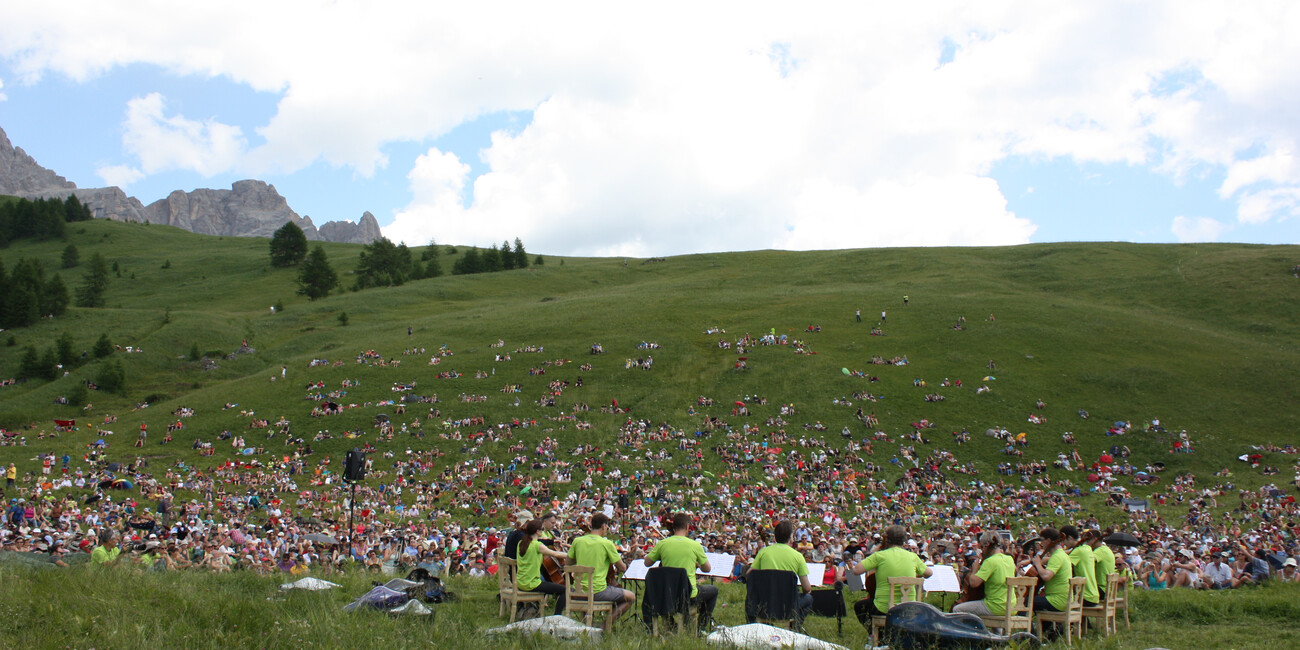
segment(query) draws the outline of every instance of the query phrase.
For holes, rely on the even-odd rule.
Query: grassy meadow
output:
[[[903,470],[887,462],[912,423],[928,418],[930,447],[951,450],[989,481],[1006,457],[984,429],[1001,427],[1030,436],[1023,460],[1051,460],[1068,449],[1060,434],[1073,431],[1086,461],[1116,443],[1131,447],[1133,464],[1166,463],[1165,482],[1152,488],[1130,487],[1139,497],[1163,490],[1172,474],[1194,472],[1205,485],[1225,466],[1239,487],[1290,482],[1294,456],[1264,453],[1282,472],[1269,478],[1235,459],[1256,443],[1292,444],[1300,424],[1300,282],[1291,276],[1300,247],[1206,244],[1060,243],[1011,247],[701,254],[650,260],[545,257],[545,264],[515,271],[414,281],[397,288],[344,291],[315,302],[295,295],[295,270],[270,268],[267,239],[205,237],[163,226],[95,221],[69,225],[67,241],[15,242],[0,252],[7,269],[22,257],[38,258],[75,290],[90,255],[98,251],[117,267],[103,309],[78,309],[28,328],[0,332],[0,379],[16,375],[25,345],[44,351],[65,331],[87,352],[101,334],[140,353],[117,352],[128,379],[124,393],[90,392],[90,405],[55,403],[100,369],[93,357],[54,382],[32,381],[0,388],[0,426],[27,439],[26,447],[0,447],[0,463],[34,473],[38,451],[81,456],[89,442],[105,437],[110,461],[145,456],[155,474],[176,463],[203,468],[231,457],[224,442],[215,458],[200,458],[189,444],[229,429],[276,457],[285,452],[280,438],[270,442],[239,411],[292,421],[294,435],[336,434],[311,446],[340,465],[344,451],[367,441],[397,450],[441,447],[449,464],[471,455],[464,443],[439,439],[443,420],[482,415],[488,423],[535,418],[540,426],[514,430],[516,443],[559,437],[562,457],[580,441],[613,448],[618,426],[630,416],[694,431],[707,415],[760,427],[783,404],[795,406],[788,432],[837,439],[846,425],[857,440],[871,433],[852,417],[859,406],[898,442],[878,445],[873,459],[891,478]],[[344,576],[345,590],[279,597],[276,578],[184,574],[131,576],[82,570],[34,573],[0,566],[0,638],[38,647],[229,647],[470,645],[498,621],[490,585],[452,584],[466,598],[439,608],[437,624],[338,612],[369,584],[369,575]],[[1134,629],[1090,648],[1290,646],[1299,635],[1296,589],[1282,586],[1224,594],[1141,594]],[[335,391],[345,379],[361,382],[336,401],[359,404],[340,415],[313,419],[306,384],[318,381]],[[795,354],[793,345],[753,347],[747,353],[748,372],[734,370],[738,355],[717,342],[772,332],[802,341],[810,354]],[[401,415],[379,402],[401,397],[392,384],[412,382],[418,395],[439,395],[440,418],[427,418],[427,404]],[[381,412],[428,435],[379,442],[373,424]],[[325,243],[330,260],[348,287],[360,246]],[[1104,437],[1109,423],[1122,419],[1141,426],[1155,417],[1171,432]],[[621,647],[697,647],[696,642],[647,641],[629,625],[614,635]],[[743,590],[726,586],[719,620],[741,623]],[[169,446],[158,444],[180,406],[196,411]],[[537,405],[551,381],[579,379],[551,408]],[[1084,496],[1084,508],[1106,522],[1119,516],[1096,496]],[[60,252],[70,241],[81,252],[82,267],[58,270]],[[733,403],[751,395],[767,399],[747,417],[730,415]],[[355,358],[366,349],[402,363],[396,367],[359,364]],[[861,648],[867,637],[855,621],[846,621],[844,645]],[[1169,453],[1175,434],[1185,429],[1197,452]],[[78,430],[49,439],[55,419],[77,418]],[[472,450],[499,460],[511,457],[502,441]],[[589,430],[574,427],[573,403],[587,403]],[[500,647],[550,647],[554,642],[514,638]],[[834,624],[818,619],[811,630],[822,639],[834,639]],[[219,366],[207,371],[188,357],[194,346]],[[654,356],[650,370],[624,368],[626,359]],[[908,358],[906,366],[871,365],[875,356]],[[131,447],[142,422],[151,433],[144,449]],[[612,400],[632,410],[627,415],[598,412]],[[1087,488],[1082,472],[1052,474]],[[257,352],[226,359],[245,339]],[[433,367],[428,359],[443,346],[453,353]],[[967,429],[971,442],[957,446],[950,433]],[[715,406],[690,409],[702,395],[715,399]],[[859,390],[877,395],[876,403],[849,397]],[[843,374],[842,368],[878,377],[878,382]],[[487,396],[484,402],[462,403],[460,394]],[[885,310],[884,336],[870,335]],[[1027,423],[1030,413],[1046,416],[1044,425]],[[436,373],[455,369],[460,378],[438,379]],[[944,378],[962,381],[962,387],[939,387]],[[624,471],[646,467],[633,456]],[[818,421],[826,433],[803,429]],[[598,342],[607,354],[588,354]]]
[[[114,649],[148,647],[205,648],[295,648],[300,647],[469,648],[488,642],[502,650],[562,647],[613,647],[661,650],[712,647],[688,635],[649,636],[630,618],[619,624],[604,643],[572,643],[541,636],[515,635],[486,637],[484,630],[506,624],[495,600],[495,579],[452,578],[447,585],[459,596],[454,602],[434,605],[435,616],[397,618],[371,611],[344,613],[341,608],[370,587],[374,574],[353,573],[323,577],[343,587],[323,592],[281,591],[278,587],[290,578],[242,573],[223,575],[189,572],[159,573],[95,569],[84,566],[61,571],[34,571],[0,566],[0,638],[9,647]],[[1109,650],[1153,648],[1275,649],[1300,643],[1300,586],[1277,584],[1231,592],[1134,592],[1133,626],[1108,639],[1090,631],[1082,647]],[[852,648],[863,648],[870,636],[851,614],[857,594],[849,594],[849,616],[839,637],[834,619],[811,617],[807,622],[808,634]],[[744,586],[723,584],[714,618],[722,625],[744,624]]]

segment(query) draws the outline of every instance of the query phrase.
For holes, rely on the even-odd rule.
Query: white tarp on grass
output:
[[[571,639],[583,637],[597,641],[601,639],[602,630],[584,625],[568,617],[559,615],[553,615],[542,618],[535,618],[516,622],[508,625],[487,630],[487,634],[494,634],[516,632],[534,634],[541,633],[565,639]]]
[[[283,590],[299,589],[312,591],[323,590],[339,587],[340,585],[327,581],[312,577],[305,577],[295,582],[282,584],[280,588]]]
[[[707,636],[707,641],[714,645],[724,644],[740,648],[755,650],[771,650],[775,648],[788,648],[794,650],[849,650],[844,647],[786,629],[764,624],[757,623],[731,627],[721,627]]]

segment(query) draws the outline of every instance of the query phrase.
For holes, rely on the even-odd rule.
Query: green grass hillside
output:
[[[924,417],[938,425],[926,433],[934,447],[949,448],[991,476],[994,464],[1007,459],[983,430],[1002,426],[1031,436],[1025,459],[1055,459],[1063,431],[1075,432],[1085,459],[1118,442],[1131,446],[1135,465],[1156,460],[1204,475],[1230,465],[1244,484],[1266,482],[1232,460],[1251,444],[1289,442],[1300,424],[1300,283],[1289,271],[1300,259],[1299,247],[1237,245],[1041,244],[1016,247],[725,253],[681,256],[658,261],[546,257],[545,265],[516,271],[420,280],[397,288],[344,292],[312,303],[295,294],[295,270],[270,267],[267,240],[200,236],[168,227],[98,221],[70,224],[67,241],[16,242],[0,253],[7,268],[23,257],[39,258],[52,274],[68,241],[79,247],[83,261],[98,251],[117,266],[103,309],[72,309],[64,316],[0,335],[0,377],[15,376],[24,346],[45,350],[65,331],[87,352],[101,334],[143,352],[114,354],[128,374],[125,395],[90,392],[91,408],[54,403],[99,370],[93,358],[58,380],[0,387],[0,424],[27,438],[28,448],[0,447],[0,460],[30,471],[36,451],[79,454],[107,413],[118,417],[110,456],[198,461],[188,444],[195,436],[212,441],[221,430],[248,431],[240,410],[293,421],[295,435],[358,430],[362,440],[336,438],[313,446],[332,456],[374,436],[373,417],[392,408],[371,405],[313,421],[306,384],[318,380],[334,391],[343,379],[361,380],[340,402],[361,404],[396,398],[392,384],[417,382],[416,395],[438,394],[443,419],[483,415],[488,423],[535,417],[543,426],[516,434],[526,442],[562,430],[565,445],[584,439],[611,446],[624,415],[597,412],[614,399],[634,416],[694,431],[706,414],[761,425],[782,403],[796,406],[787,430],[808,436],[801,425],[821,421],[835,439],[846,425],[857,439],[870,432],[853,418],[856,408],[878,415],[881,429],[898,438]],[[1156,433],[1105,438],[1106,425],[1118,419],[1142,424],[1156,417],[1172,432],[1187,430],[1197,453],[1169,454],[1172,437]],[[795,354],[793,345],[753,347],[747,353],[749,372],[733,370],[738,355],[717,342],[773,332],[803,341],[811,354]],[[257,351],[206,370],[187,358],[193,345],[205,353],[232,353],[244,339]],[[360,246],[323,244],[346,286]],[[582,376],[584,386],[566,390],[554,407],[537,406],[550,381]],[[196,410],[170,447],[156,443],[181,406]],[[591,430],[578,431],[559,417],[579,401],[590,405]],[[76,418],[81,429],[54,440],[36,438],[56,418]],[[768,399],[747,418],[729,416],[733,402],[751,394]],[[356,363],[365,349],[402,362],[397,369]],[[881,396],[878,402],[832,403],[858,390]],[[141,422],[152,432],[145,450],[130,448]],[[624,368],[626,358],[654,356],[650,370]],[[908,358],[907,366],[871,365],[873,355]],[[79,284],[83,265],[59,271],[71,289]],[[400,448],[438,445],[433,437],[397,440]],[[531,377],[528,370],[561,358],[573,361]],[[700,395],[713,398],[716,406],[687,413]],[[949,434],[965,428],[975,435],[959,448]],[[427,361],[443,345],[453,353],[435,367]],[[897,445],[883,445],[874,459],[883,465]],[[879,382],[843,375],[843,368],[879,377]],[[462,403],[461,394],[487,395],[486,403]],[[885,309],[884,337],[869,334]],[[1265,459],[1288,472],[1289,456]],[[449,461],[459,458],[460,443],[446,446]],[[463,376],[438,380],[435,373],[453,369]],[[345,364],[308,368],[313,358]],[[507,450],[488,446],[485,453],[504,459]],[[1026,422],[1031,412],[1047,417],[1043,425]],[[508,383],[522,386],[517,395],[499,392]],[[421,421],[427,433],[442,431],[439,423]],[[962,380],[962,387],[940,388],[943,379]],[[588,355],[592,343],[604,345],[605,355]],[[657,342],[660,349],[637,350],[640,341]],[[925,402],[927,392],[944,395],[943,402]],[[411,347],[423,347],[425,354],[402,356]],[[425,414],[414,408],[399,424]],[[952,327],[964,315],[965,331]]]

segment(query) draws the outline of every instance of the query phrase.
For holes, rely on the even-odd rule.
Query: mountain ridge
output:
[[[95,217],[125,222],[155,223],[169,225],[200,234],[247,237],[269,237],[287,222],[300,226],[308,240],[367,244],[382,236],[377,220],[370,212],[365,212],[358,221],[329,221],[318,228],[309,216],[299,216],[271,184],[255,179],[237,181],[228,189],[201,188],[188,192],[176,189],[166,197],[146,205],[117,187],[81,188],[54,171],[44,167],[22,148],[13,145],[4,130],[0,127],[0,193],[31,199],[42,198],[63,198],[72,193],[89,207]]]

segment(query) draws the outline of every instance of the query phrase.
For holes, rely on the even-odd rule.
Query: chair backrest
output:
[[[789,620],[796,617],[797,578],[793,571],[767,570],[750,570],[746,577],[746,609],[747,619]]]
[[[584,601],[589,604],[594,602],[594,595],[591,588],[595,568],[581,565],[568,565],[563,568],[565,583],[569,602]],[[585,583],[586,589],[582,588]]]
[[[1006,579],[1007,591],[1006,612],[1008,616],[1021,616],[1032,617],[1034,600],[1033,596],[1037,583],[1037,577],[1010,577]]]
[[[1086,577],[1074,577],[1069,580],[1069,589],[1067,605],[1069,611],[1082,611],[1084,600],[1084,591],[1087,581]]]
[[[499,553],[496,556],[498,567],[497,575],[499,589],[503,591],[517,587],[517,578],[516,580],[517,566],[516,561]]]
[[[1106,598],[1102,605],[1108,609],[1114,609],[1119,596],[1120,586],[1119,587],[1120,575],[1117,573],[1111,573],[1107,575],[1106,588]]]
[[[644,597],[642,601],[642,616],[646,617],[678,614],[688,610],[691,588],[686,570],[679,567],[666,567],[660,566],[649,569],[646,575]]]
[[[923,600],[924,578],[916,577],[896,576],[888,578],[888,587],[889,591],[888,604],[890,609],[897,604],[905,602],[914,602]]]

